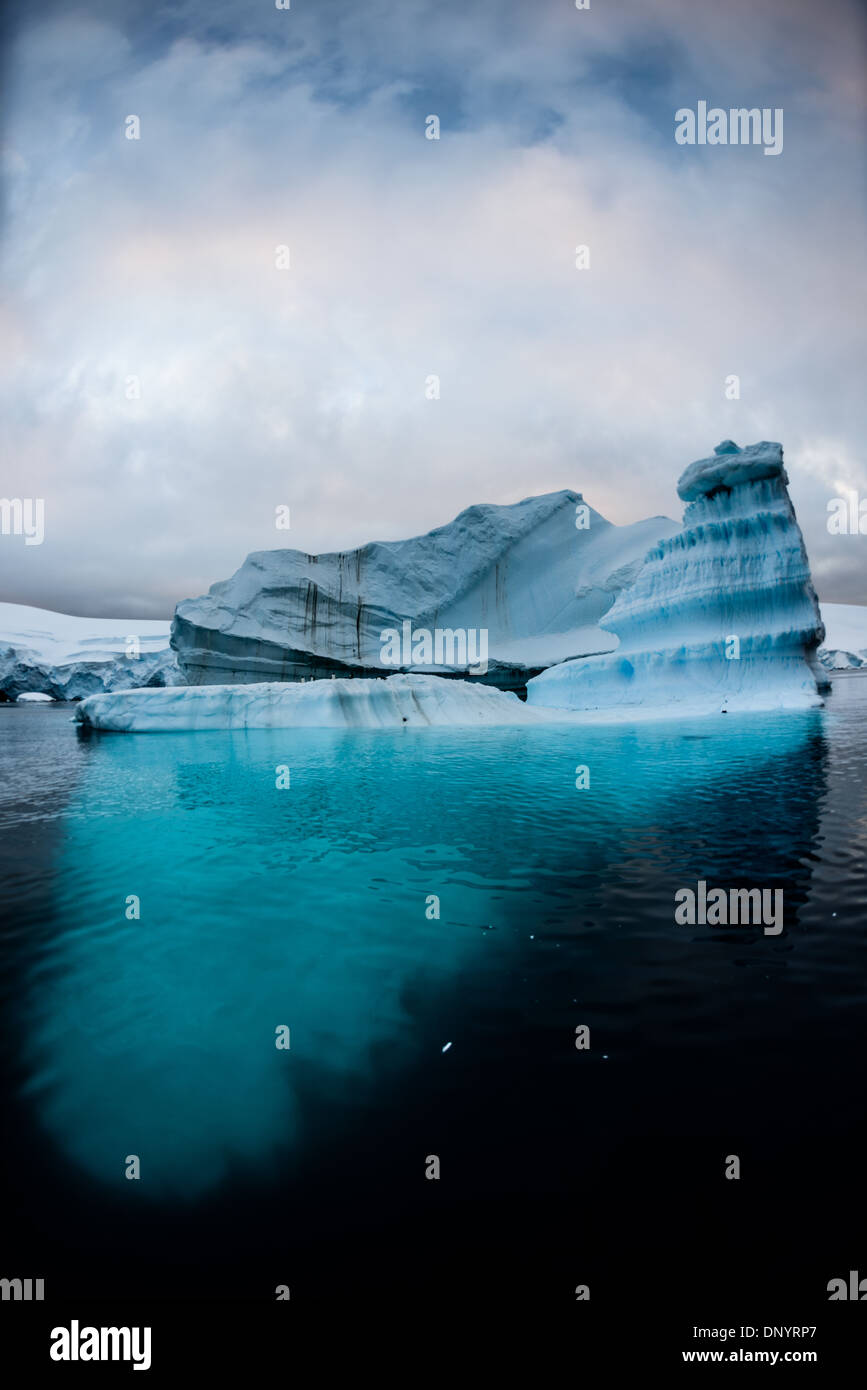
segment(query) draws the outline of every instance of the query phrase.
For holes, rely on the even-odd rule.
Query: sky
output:
[[[236,570],[248,552],[288,545],[313,553],[423,533],[467,507],[571,487],[618,525],[660,513],[680,519],[677,475],[721,441],[781,440],[820,599],[867,603],[867,536],[829,534],[828,500],[853,491],[867,499],[865,352],[867,16],[856,0],[593,0],[581,11],[569,0],[293,0],[285,11],[268,0],[20,1],[3,9],[0,421],[3,496],[45,499],[43,544],[0,534],[0,599],[93,616],[160,618]],[[761,146],[677,144],[675,112],[710,106],[783,109],[783,152],[768,157]],[[276,529],[277,509],[288,507],[292,528]],[[140,139],[127,139],[128,117],[138,116]],[[589,267],[576,267],[577,246],[589,247]],[[441,138],[425,138],[435,114]]]

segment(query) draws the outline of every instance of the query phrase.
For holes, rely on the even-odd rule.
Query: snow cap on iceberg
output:
[[[788,482],[783,465],[783,452],[781,443],[764,441],[741,449],[732,440],[725,440],[715,448],[713,457],[695,461],[684,470],[677,484],[678,495],[685,501],[690,502],[712,494],[720,488],[732,488],[741,484],[781,476],[784,483]]]

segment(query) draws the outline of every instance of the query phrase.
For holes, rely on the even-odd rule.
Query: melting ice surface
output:
[[[321,1142],[322,1114],[351,1134],[377,1090],[434,1057],[441,1067],[473,1069],[494,1056],[503,1064],[535,1034],[568,1036],[587,1013],[609,1019],[605,1053],[616,1055],[633,1020],[677,1030],[678,1048],[701,1044],[729,1005],[718,974],[745,955],[771,973],[785,963],[790,981],[814,981],[809,939],[800,930],[825,787],[826,711],[670,725],[400,730],[298,730],[110,736],[82,741],[64,720],[62,732],[78,749],[81,776],[63,814],[51,871],[55,905],[21,998],[31,1101],[60,1150],[91,1178],[122,1186],[125,1155],[142,1159],[142,1199],[206,1196],[239,1172],[263,1178]],[[713,882],[786,886],[786,932],[776,941],[744,929],[708,956],[708,934],[673,927],[673,892],[703,877]],[[124,905],[133,893],[140,899],[140,919],[127,920]],[[276,766],[291,767],[291,787],[276,788]],[[578,764],[590,767],[590,788],[575,789]],[[290,1027],[290,1050],[274,1047],[279,1025]],[[425,913],[430,894],[440,896],[440,919]]]

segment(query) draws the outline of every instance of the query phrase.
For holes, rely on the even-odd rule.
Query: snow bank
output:
[[[682,531],[652,548],[634,584],[620,595],[604,622],[621,639],[617,652],[554,666],[528,684],[530,705],[583,710],[654,709],[670,713],[749,709],[821,705],[815,653],[824,632],[804,546],[788,492],[781,445],[764,442],[743,450],[726,440],[711,457],[687,467],[677,487],[687,504]]]
[[[440,725],[461,726],[528,724],[552,721],[550,712],[530,710],[515,694],[452,678],[399,674],[386,679],[345,678],[303,682],[266,682],[254,684],[131,690],[90,696],[77,707],[75,721],[87,727],[118,732],[157,732],[201,730],[309,728],[392,728]]]
[[[176,683],[182,680],[169,645],[170,629],[167,621],[84,618],[16,604],[0,603],[0,689],[12,700],[26,693],[47,693],[59,701],[80,698],[94,692],[147,684],[162,685]],[[131,638],[135,639],[139,656],[129,655]]]
[[[622,588],[633,579],[650,545],[677,530],[675,523],[661,517],[617,528],[583,502],[581,495],[568,490],[526,499],[511,506],[479,505],[465,510],[452,522],[420,537],[396,542],[372,543],[354,551],[313,556],[289,549],[252,553],[231,579],[214,584],[206,596],[179,603],[172,627],[172,645],[189,684],[290,681],[335,675],[380,676],[394,669],[382,664],[382,632],[410,623],[413,629],[487,631],[489,671],[478,678],[505,689],[517,689],[552,662],[587,653],[612,650],[618,639],[598,626]],[[401,661],[401,670],[431,669],[411,660]]]

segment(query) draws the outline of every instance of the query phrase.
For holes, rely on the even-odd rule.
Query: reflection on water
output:
[[[52,930],[29,965],[24,1010],[28,1094],[57,1145],[92,1178],[123,1185],[126,1155],[140,1155],[145,1196],[195,1198],[242,1170],[265,1176],[315,1144],[323,1111],[352,1129],[377,1089],[427,1055],[441,1055],[455,1086],[472,1085],[473,1068],[570,1035],[582,1020],[604,1028],[605,1058],[628,1063],[637,1046],[709,1047],[731,1024],[731,995],[737,990],[749,1047],[769,1016],[807,1008],[801,987],[823,963],[831,988],[846,961],[829,959],[805,912],[815,868],[828,855],[821,828],[835,733],[834,714],[813,713],[633,728],[367,732],[320,731],[94,737],[61,730],[80,777],[62,811],[62,835],[52,852]],[[720,885],[784,887],[786,931],[773,939],[756,930],[675,927],[674,892],[701,879]],[[291,767],[291,788],[275,788],[277,765]],[[290,1051],[273,1045],[279,1025],[290,1027]],[[572,1060],[565,1046],[552,1054],[552,1073]],[[140,920],[126,920],[128,896],[140,898]],[[575,788],[577,765],[590,768],[589,788]]]

